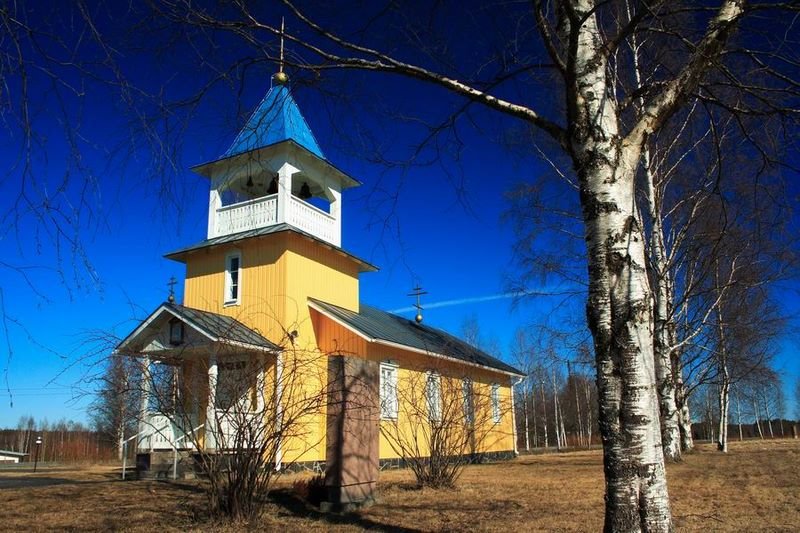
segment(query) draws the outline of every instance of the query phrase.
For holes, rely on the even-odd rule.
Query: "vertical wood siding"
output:
[[[287,357],[303,358],[311,364],[302,365],[309,374],[304,382],[308,395],[319,385],[318,376],[327,375],[326,359],[317,347],[317,343],[307,304],[308,296],[353,310],[358,310],[358,262],[333,251],[318,243],[292,233],[282,233],[264,238],[256,238],[192,253],[186,260],[185,305],[233,317],[249,327],[258,331],[278,345],[292,347],[286,333],[298,331],[293,346],[287,353]],[[301,435],[286,440],[283,451],[285,460],[317,461],[325,460],[325,412],[323,408],[319,413],[308,416],[301,422],[305,427]],[[241,251],[242,269],[240,278],[241,296],[239,305],[224,306],[225,255],[235,250]],[[265,393],[274,393],[268,386]]]

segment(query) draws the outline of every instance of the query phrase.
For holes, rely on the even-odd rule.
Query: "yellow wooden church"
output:
[[[297,465],[327,469],[328,477],[341,487],[341,501],[357,499],[373,487],[379,466],[402,462],[407,453],[426,453],[424,441],[415,434],[421,423],[434,424],[446,414],[447,391],[457,391],[460,421],[466,426],[481,425],[481,435],[469,453],[510,457],[516,450],[512,387],[521,372],[445,332],[359,302],[359,276],[378,268],[342,249],[343,192],[360,184],[328,161],[292,96],[285,75],[273,75],[272,86],[228,149],[220,158],[192,169],[210,181],[207,239],[165,256],[186,265],[183,303],[164,302],[118,345],[117,352],[141,360],[143,388],[137,444],[140,468],[148,469],[148,456],[163,450],[203,449],[224,451],[244,442],[236,439],[234,424],[246,412],[250,423],[294,427],[279,434],[275,468]],[[171,401],[154,402],[156,375],[170,369]],[[179,405],[187,415],[180,420],[166,411]],[[404,446],[403,440],[423,441],[421,446]],[[350,485],[366,486],[368,490],[348,491]]]

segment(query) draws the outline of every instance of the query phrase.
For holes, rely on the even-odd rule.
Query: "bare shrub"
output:
[[[180,357],[168,362],[173,376],[186,374],[182,384],[175,376],[168,387],[159,372],[150,372],[151,396],[158,404],[158,412],[169,416],[174,426],[180,429],[208,481],[207,494],[210,516],[237,521],[251,521],[257,519],[274,481],[284,470],[319,443],[320,436],[312,434],[313,418],[321,413],[326,396],[325,354],[300,350],[288,343],[278,355],[270,353],[242,355],[218,353],[210,359],[211,364],[197,361],[187,367]],[[196,407],[201,405],[199,393],[214,399],[214,408],[206,410],[205,423],[197,424],[202,418]],[[203,374],[209,376],[208,385],[203,384]],[[207,387],[215,387],[210,395]]]
[[[472,462],[479,461],[492,442],[492,435],[499,431],[499,423],[511,409],[500,396],[500,387],[489,382],[475,381],[469,377],[456,377],[437,370],[419,371],[403,370],[396,384],[397,406],[395,418],[386,419],[386,411],[382,405],[383,420],[381,424],[381,432],[385,440],[405,465],[413,471],[418,485],[433,488],[453,488],[466,465]]]

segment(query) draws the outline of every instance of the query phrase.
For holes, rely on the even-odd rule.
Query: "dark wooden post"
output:
[[[326,465],[325,482],[327,499],[320,507],[328,511],[347,511],[373,502],[379,468],[379,363],[356,357],[330,356],[328,371],[330,391],[328,395]]]

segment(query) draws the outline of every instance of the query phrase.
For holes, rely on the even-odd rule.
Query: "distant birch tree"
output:
[[[101,376],[97,378],[98,389],[89,410],[94,428],[116,447],[118,458],[122,460],[123,444],[127,436],[137,433],[138,410],[139,397],[137,393],[139,388],[135,381],[135,376],[138,369],[136,364],[131,358],[114,355],[110,355],[105,362],[106,367]]]

